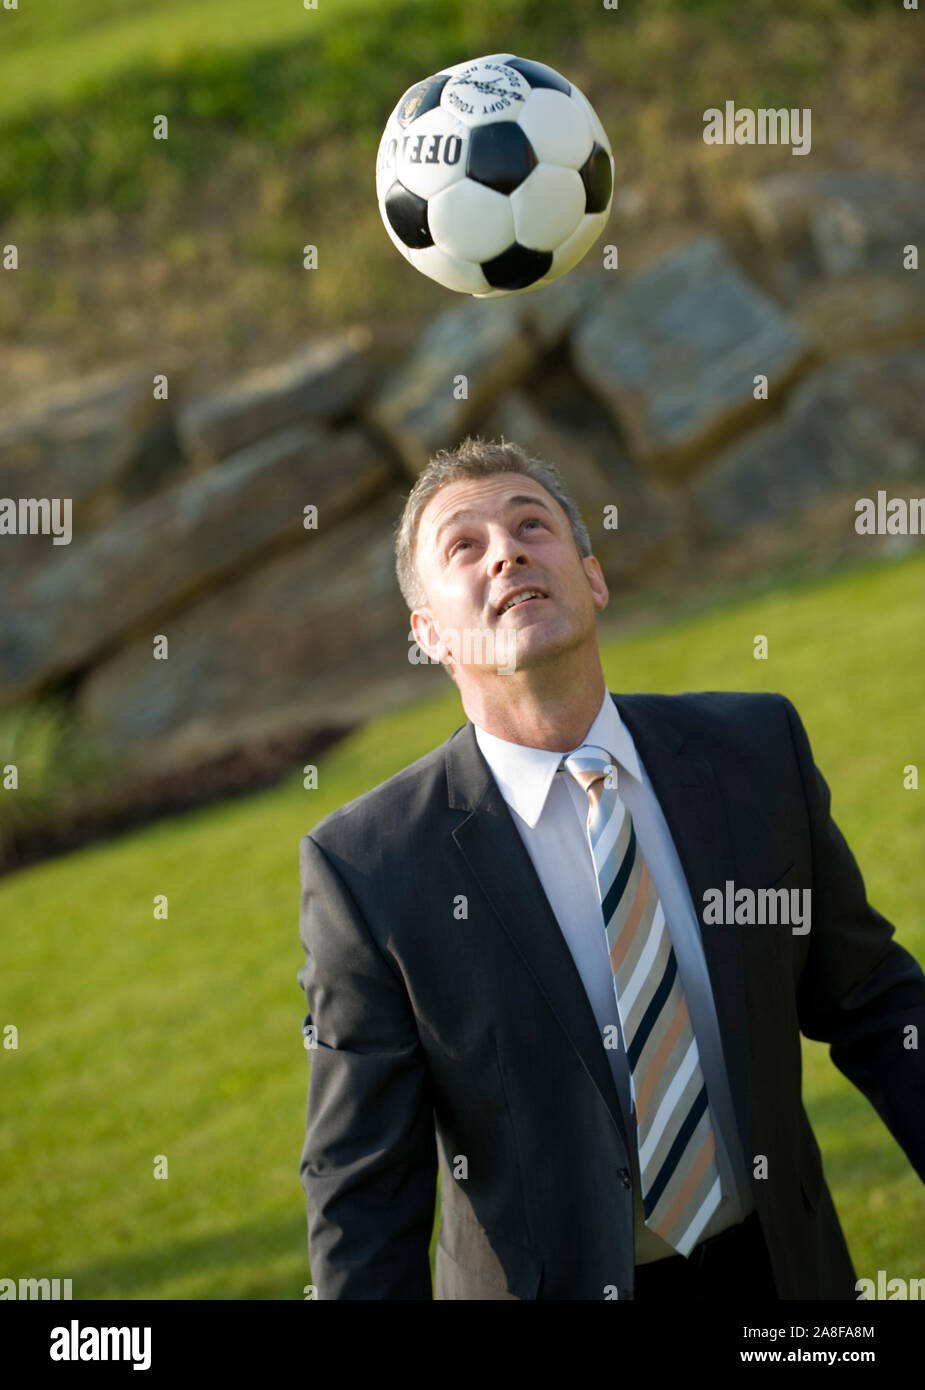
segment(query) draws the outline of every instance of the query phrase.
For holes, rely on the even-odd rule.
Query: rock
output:
[[[385,454],[358,430],[333,433],[319,426],[301,425],[276,434],[173,489],[130,510],[116,524],[68,547],[50,547],[46,563],[11,588],[0,619],[0,705],[7,705],[55,677],[83,667],[133,629],[153,623],[208,586],[255,563],[275,548],[298,545],[303,534],[303,506],[315,504],[321,528],[359,508],[387,486],[393,470]]]
[[[898,272],[894,271],[825,280],[805,285],[794,309],[794,315],[806,332],[815,342],[821,355],[833,357],[855,350],[880,350],[925,338],[925,282],[918,272]]]
[[[527,453],[557,466],[589,532],[593,554],[599,559],[608,583],[616,583],[647,569],[663,557],[678,527],[673,501],[663,490],[651,485],[621,450],[600,408],[586,400],[571,373],[561,368],[558,373],[547,373],[535,388],[543,406],[519,389],[505,393],[483,424],[491,435],[516,441]],[[617,529],[604,528],[606,509],[616,507]]]
[[[744,210],[756,237],[774,256],[795,257],[808,250],[818,270],[833,276],[869,270],[902,271],[902,248],[909,243],[920,245],[925,237],[925,181],[886,173],[786,172],[753,184],[744,192]]]
[[[603,401],[622,428],[629,453],[639,463],[665,476],[683,476],[709,451],[738,430],[761,419],[767,403],[754,400],[754,376],[766,375],[770,397],[779,397],[807,362],[811,349],[803,331],[743,276],[715,237],[698,238],[655,264],[625,286],[603,294],[597,307],[584,315],[572,336],[572,359],[579,375]]]
[[[401,492],[390,492],[369,509],[341,524],[306,533],[297,548],[204,598],[138,638],[91,673],[78,694],[75,713],[88,733],[138,766],[156,759],[162,767],[214,755],[288,728],[347,727],[406,700],[449,688],[447,676],[436,666],[413,666],[409,661],[409,616],[394,575],[393,528],[405,503]],[[159,631],[169,638],[169,658],[160,662],[152,658],[152,638]]]
[[[188,404],[180,412],[178,426],[186,451],[201,465],[207,465],[306,418],[336,423],[352,413],[369,383],[372,334],[367,328],[357,326],[331,338],[321,340],[280,363],[254,371],[232,382],[226,390]]]
[[[474,302],[455,307],[436,317],[422,333],[412,359],[389,376],[367,411],[368,422],[390,442],[411,476],[416,477],[437,448],[453,446],[502,391],[528,374],[539,354],[535,335],[524,329],[524,310],[519,299]],[[457,379],[466,377],[464,396]]]
[[[712,539],[736,539],[748,526],[796,514],[814,498],[854,481],[865,488],[887,480],[925,477],[925,418],[920,407],[925,390],[925,348],[915,351],[856,355],[832,363],[812,375],[794,391],[781,417],[728,448],[691,482],[690,493],[705,534]]]
[[[75,527],[85,531],[111,521],[123,508],[176,482],[188,469],[176,433],[171,402],[153,399],[155,370],[119,368],[64,385],[36,397],[25,410],[0,414],[0,498],[41,497],[71,498]],[[15,548],[20,554],[49,544],[40,537],[16,537]],[[0,565],[11,552],[13,538],[0,539]]]

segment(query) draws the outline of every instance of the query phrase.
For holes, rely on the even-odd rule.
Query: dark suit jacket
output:
[[[577,969],[505,802],[467,722],[440,747],[326,818],[301,841],[301,938],[306,961],[299,973],[314,1030],[301,1180],[306,1194],[311,1271],[317,1298],[431,1299],[429,1252],[439,1163],[441,1216],[433,1296],[439,1299],[628,1299],[634,1288],[633,1208],[628,1143],[604,1045]],[[765,1154],[768,1176],[751,1182],[780,1298],[856,1298],[854,1272],[802,1103],[800,1032],[831,1044],[832,1061],[868,1098],[925,1180],[925,1051],[903,1048],[904,1025],[914,1023],[925,1040],[925,977],[913,957],[893,940],[893,926],[868,904],[859,868],[829,812],[830,798],[795,708],[780,694],[707,693],[613,695],[641,756],[672,833],[698,915],[746,1162]],[[738,887],[812,889],[811,931],[802,936],[781,925],[702,925],[703,893],[729,879]]]

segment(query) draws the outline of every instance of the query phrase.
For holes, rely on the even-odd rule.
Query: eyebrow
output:
[[[477,519],[480,514],[468,509],[460,509],[448,518],[438,527],[434,540],[435,546],[439,543],[440,537],[445,530],[459,521]],[[536,505],[553,517],[553,513],[540,497],[528,495],[518,495],[507,499],[505,510],[510,511],[522,505]]]

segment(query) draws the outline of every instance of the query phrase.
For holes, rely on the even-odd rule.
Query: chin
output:
[[[577,644],[574,638],[553,637],[547,634],[531,634],[525,629],[518,637],[513,653],[516,669],[525,669],[538,666],[554,660],[574,649]]]

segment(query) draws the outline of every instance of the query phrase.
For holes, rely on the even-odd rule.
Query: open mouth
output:
[[[526,590],[511,597],[499,608],[498,613],[499,617],[514,609],[539,602],[544,601],[549,597],[544,592],[538,590]]]

